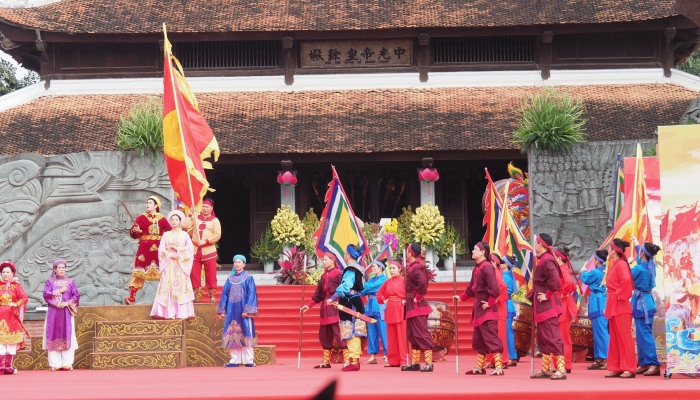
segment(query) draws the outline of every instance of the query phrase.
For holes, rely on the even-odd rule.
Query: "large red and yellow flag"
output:
[[[184,202],[186,213],[191,213],[192,209],[201,210],[203,197],[210,189],[204,169],[212,169],[211,164],[203,160],[213,155],[216,162],[220,153],[217,141],[210,127],[199,111],[197,101],[185,78],[181,64],[172,54],[172,48],[167,36],[166,28],[164,23],[163,27],[164,39],[164,85],[163,108],[163,138],[165,159],[172,187],[179,199]]]

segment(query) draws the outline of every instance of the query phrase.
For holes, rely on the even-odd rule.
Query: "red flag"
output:
[[[673,243],[691,234],[691,233],[697,226],[698,213],[696,210],[696,206],[694,206],[687,211],[677,214],[674,220],[671,224],[671,230],[670,228],[668,243]]]
[[[186,213],[191,213],[192,208],[200,211],[204,195],[210,188],[203,168],[211,168],[211,164],[203,160],[214,154],[215,161],[219,155],[219,147],[213,132],[202,115],[199,113],[197,101],[184,77],[184,73],[179,62],[171,53],[171,45],[167,39],[166,28],[163,24],[165,57],[164,62],[163,130],[164,154],[170,180],[176,195],[184,204]]]

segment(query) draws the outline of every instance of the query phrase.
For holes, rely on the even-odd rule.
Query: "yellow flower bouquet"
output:
[[[305,232],[304,227],[298,215],[292,211],[290,207],[283,204],[277,211],[277,212],[270,224],[274,236],[274,240],[283,245],[290,245],[299,246],[305,238]]]
[[[429,203],[416,208],[416,213],[412,216],[410,225],[411,233],[415,241],[429,247],[435,247],[438,242],[445,231],[445,219],[440,213],[438,207]]]

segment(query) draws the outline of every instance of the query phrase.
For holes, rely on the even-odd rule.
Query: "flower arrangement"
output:
[[[290,207],[286,205],[282,205],[277,211],[277,212],[270,224],[275,241],[283,245],[290,245],[299,246],[305,238],[305,233],[304,228],[298,215],[292,211]]]
[[[396,253],[398,249],[399,243],[398,239],[394,233],[385,233],[383,236],[383,243],[385,246],[389,243],[392,253]]]
[[[283,254],[285,259],[277,260],[281,268],[274,275],[278,285],[301,285],[304,277],[304,268],[305,251],[295,246],[293,248],[285,250]],[[316,266],[312,264],[308,266],[308,260],[307,258],[306,278],[306,282],[309,283],[309,276],[314,273]]]
[[[380,224],[374,223],[366,223],[360,228],[364,236],[368,246],[371,251],[375,252],[379,251],[381,246],[383,242],[379,235],[381,228]]]
[[[307,212],[304,217],[301,221],[304,230],[305,236],[300,245],[302,249],[306,252],[308,256],[315,260],[315,255],[314,251],[315,245],[315,240],[312,236],[314,232],[319,228],[320,222],[314,211],[312,207]]]
[[[440,258],[444,259],[451,258],[453,254],[453,244],[455,244],[456,249],[456,253],[458,257],[465,254],[467,252],[465,240],[462,237],[459,231],[452,222],[448,222],[445,226],[445,231],[441,236],[436,246],[436,249]]]
[[[429,203],[416,208],[416,213],[411,219],[410,230],[414,240],[430,247],[435,247],[441,237],[445,231],[445,222],[444,218],[440,213],[438,207]]]
[[[264,264],[276,261],[281,250],[282,245],[275,240],[274,235],[269,225],[251,249],[251,256],[257,259]]]
[[[402,213],[399,217],[397,221],[397,227],[396,236],[399,242],[399,248],[403,249],[410,243],[412,242],[411,223],[414,214],[412,210],[411,206],[402,208]]]
[[[391,220],[383,225],[384,230],[385,234],[396,234],[399,226],[398,221],[396,218],[392,218]]]

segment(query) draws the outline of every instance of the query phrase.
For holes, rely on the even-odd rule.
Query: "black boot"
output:
[[[401,371],[420,371],[421,369],[421,368],[420,364],[414,364],[410,365],[407,365],[401,366]]]

